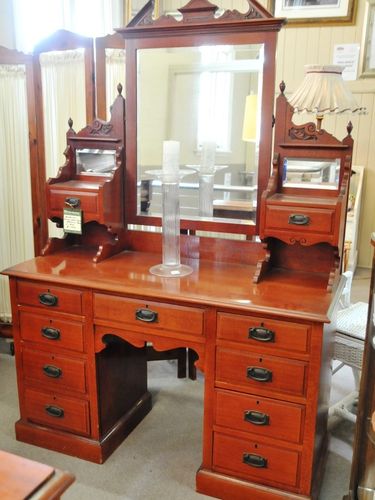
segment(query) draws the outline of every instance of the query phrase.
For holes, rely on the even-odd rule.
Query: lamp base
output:
[[[162,264],[152,266],[149,270],[151,274],[163,277],[181,277],[189,275],[193,272],[193,268],[187,265],[182,264],[170,266]]]

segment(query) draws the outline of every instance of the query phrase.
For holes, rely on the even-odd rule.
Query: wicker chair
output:
[[[352,368],[355,384],[355,390],[350,392],[342,399],[330,407],[329,412],[329,417],[339,417],[356,423],[356,403],[358,399],[358,393],[366,329],[368,304],[364,302],[350,303],[350,295],[353,273],[349,271],[344,274],[347,280],[341,300],[341,309],[338,313],[334,346],[334,357],[339,363],[332,373],[335,374],[344,366],[348,366]]]

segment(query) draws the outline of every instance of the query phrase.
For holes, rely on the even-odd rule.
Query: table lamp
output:
[[[334,65],[305,65],[305,78],[300,86],[288,100],[293,107],[295,113],[315,113],[317,121],[317,130],[321,130],[321,126],[324,115],[329,114],[355,113],[362,114],[366,112],[365,108],[359,106],[351,92],[346,86],[342,76],[344,66]]]

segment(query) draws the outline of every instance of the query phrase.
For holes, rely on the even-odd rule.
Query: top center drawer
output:
[[[95,292],[94,297],[94,318],[104,320],[109,323],[122,323],[135,329],[148,330],[161,332],[164,331],[170,331],[192,335],[203,335],[203,323],[204,313],[203,309],[150,301],[141,300],[115,296]]]

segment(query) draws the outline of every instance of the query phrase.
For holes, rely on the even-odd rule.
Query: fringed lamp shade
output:
[[[301,113],[305,112],[317,114],[317,127],[319,131],[324,114],[356,113],[362,114],[366,112],[365,108],[359,106],[351,92],[346,86],[342,76],[342,72],[344,67],[336,65],[305,65],[305,77],[301,85],[288,100],[290,104],[294,107],[294,112]]]

